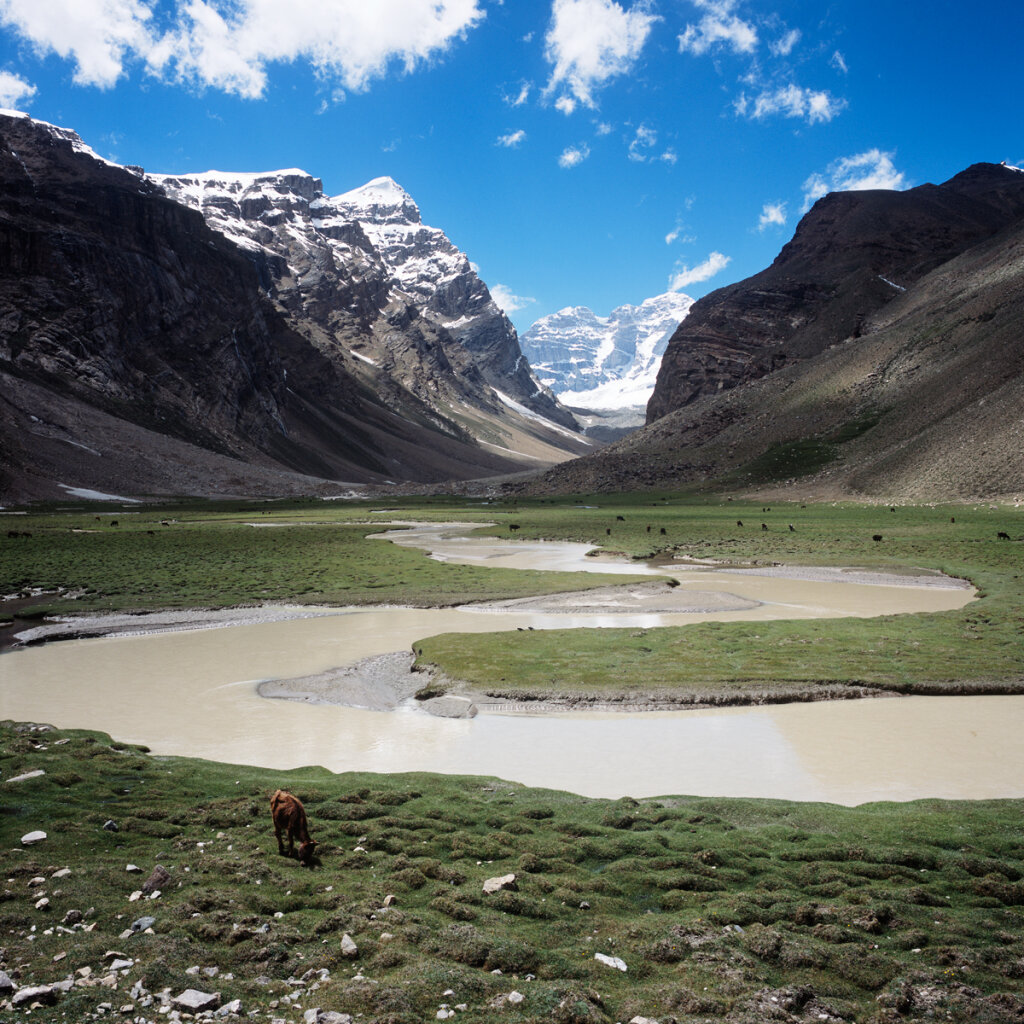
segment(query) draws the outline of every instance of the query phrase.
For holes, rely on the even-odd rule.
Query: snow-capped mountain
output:
[[[669,338],[687,314],[694,300],[680,292],[669,292],[646,300],[638,305],[623,305],[601,318],[586,307],[570,307],[538,320],[522,336],[521,345],[537,376],[569,407],[583,409],[613,410],[645,406],[654,388],[659,366]]]
[[[335,197],[324,195],[322,181],[297,168],[257,174],[210,171],[201,174],[151,176],[173,199],[200,210],[211,227],[268,263],[267,291],[287,310],[313,320],[321,344],[340,348],[365,365],[380,367],[431,406],[469,396],[472,404],[498,405],[505,394],[532,411],[563,426],[574,427],[574,420],[535,379],[523,355],[514,329],[471,266],[470,261],[440,230],[423,224],[416,201],[391,178],[383,177]],[[417,337],[410,348],[409,327]]]

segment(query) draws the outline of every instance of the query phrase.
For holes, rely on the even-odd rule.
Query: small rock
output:
[[[488,894],[504,890],[517,890],[516,877],[514,873],[490,878],[484,881],[483,886],[483,893]]]
[[[241,1000],[236,998],[218,1009],[216,1012],[216,1016],[242,1015],[242,1005]]]
[[[48,837],[45,831],[38,830],[27,833],[21,837],[21,841],[22,845],[27,846],[46,840]]]
[[[9,783],[19,782],[38,777],[43,776],[46,774],[44,770],[38,769],[5,780]]]
[[[656,1019],[644,1017],[639,1015],[637,1015],[630,1020],[629,1024],[659,1024]]]
[[[619,970],[623,972],[627,972],[627,966],[624,961],[620,958],[599,953],[595,953],[594,959],[608,966]]]
[[[15,987],[14,983],[4,971],[0,971],[0,995],[5,995],[14,991]]]
[[[70,876],[72,873],[70,868],[65,867],[51,874],[51,879],[58,879]]]
[[[72,925],[78,923],[83,919],[83,915],[81,911],[77,909],[69,909],[62,920],[63,925]]]
[[[154,868],[150,876],[142,886],[142,890],[144,894],[151,894],[166,887],[171,880],[170,874],[163,866],[158,864]]]
[[[155,917],[149,916],[142,916],[131,924],[131,932],[137,932],[144,931],[154,925],[156,920]]]
[[[591,906],[589,902],[584,900],[579,903],[579,909],[584,910],[589,910]]]
[[[134,966],[135,961],[130,959],[114,959],[109,966],[110,970],[116,971],[129,969]]]
[[[126,872],[131,873],[142,873],[142,868],[137,865],[133,863],[126,864]]]
[[[202,973],[206,976],[212,979],[218,976],[220,972],[219,967],[213,966],[202,968]]]
[[[44,897],[37,901],[34,905],[36,910],[46,910],[50,907],[50,902],[48,898]]]
[[[346,932],[342,937],[340,946],[342,955],[348,958],[356,958],[358,955],[358,948],[356,944]]]
[[[524,998],[523,994],[514,989],[508,994],[507,998],[508,1002],[517,1005],[523,1002]]]
[[[16,1007],[37,1002],[47,1005],[52,1005],[57,1001],[58,990],[48,984],[39,986],[30,986],[18,989],[11,999],[12,1005]]]
[[[115,832],[119,831],[119,827],[117,823],[111,819],[108,819],[102,827],[105,831]]]
[[[386,907],[390,907],[394,905],[397,901],[397,897],[393,894],[389,894],[384,897],[383,906]]]
[[[220,993],[207,993],[193,989],[188,989],[172,999],[172,1005],[178,1009],[193,1013],[201,1012],[207,1010],[216,1010],[220,1003]]]
[[[135,890],[129,895],[128,900],[130,902],[136,902],[142,898],[143,894],[141,890]]]

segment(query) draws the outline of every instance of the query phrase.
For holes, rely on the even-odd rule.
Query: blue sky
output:
[[[1024,164],[1023,0],[824,0],[77,0],[0,0],[0,104],[76,130],[100,155],[157,172],[299,168],[322,178],[327,193],[338,194],[383,174],[395,178],[418,202],[425,222],[441,228],[470,256],[521,332],[540,316],[569,305],[587,305],[600,315],[675,287],[695,297],[758,271],[771,262],[811,200],[832,188],[905,187],[946,179],[976,160]]]

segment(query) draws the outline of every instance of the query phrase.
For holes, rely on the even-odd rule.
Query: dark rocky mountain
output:
[[[940,265],[1019,220],[1024,213],[1024,174],[1002,165],[976,164],[941,185],[928,184],[903,192],[879,190],[832,193],[819,200],[801,220],[794,235],[770,267],[755,276],[715,291],[697,302],[669,342],[648,409],[648,423],[690,403],[821,353],[831,344],[863,333],[867,319]]]
[[[782,498],[874,497],[886,500],[958,500],[988,496],[1024,500],[1021,411],[1024,397],[1024,171],[1000,165],[979,164],[944,184],[898,193],[877,192],[833,194],[818,202],[769,270],[698,300],[670,345],[651,407],[672,409],[628,438],[533,481],[532,491],[608,491],[700,485]]]
[[[141,172],[103,162],[72,132],[15,115],[0,120],[0,499],[59,497],[76,488],[122,494],[280,494],[338,490],[337,482],[436,481],[511,472],[585,448],[566,429],[501,399],[444,325],[394,293],[391,276],[358,222],[334,223],[328,231],[354,253],[354,265],[340,268],[329,247],[306,252],[303,263],[265,244],[239,246]],[[315,201],[309,176],[284,183],[289,196]],[[291,220],[287,211],[265,209],[266,231]],[[388,356],[397,373],[357,350],[362,343]]]

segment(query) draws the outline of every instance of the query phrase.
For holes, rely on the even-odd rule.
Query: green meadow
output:
[[[1017,1022],[1024,1013],[1024,843],[1020,800],[876,804],[853,808],[779,801],[667,797],[651,800],[593,800],[489,779],[420,775],[333,775],[318,767],[279,772],[154,755],[97,733],[40,730],[0,724],[0,777],[45,772],[23,781],[0,781],[0,844],[4,857],[0,926],[3,967],[19,987],[77,979],[53,1005],[2,1017],[37,1021],[162,1020],[161,1004],[191,987],[239,1003],[241,1019],[299,1021],[314,1008],[382,1024],[419,1024],[451,1009],[455,1020],[602,1024],[642,1017],[660,1022],[871,1021],[931,1020]],[[304,800],[321,861],[313,871],[277,854],[267,797],[280,786]],[[158,863],[169,873],[155,898],[132,899]],[[485,879],[514,873],[516,888],[485,895]],[[23,848],[20,837],[45,830],[46,840]],[[351,958],[341,951],[345,934],[357,947]],[[626,971],[594,958],[618,957]]]

